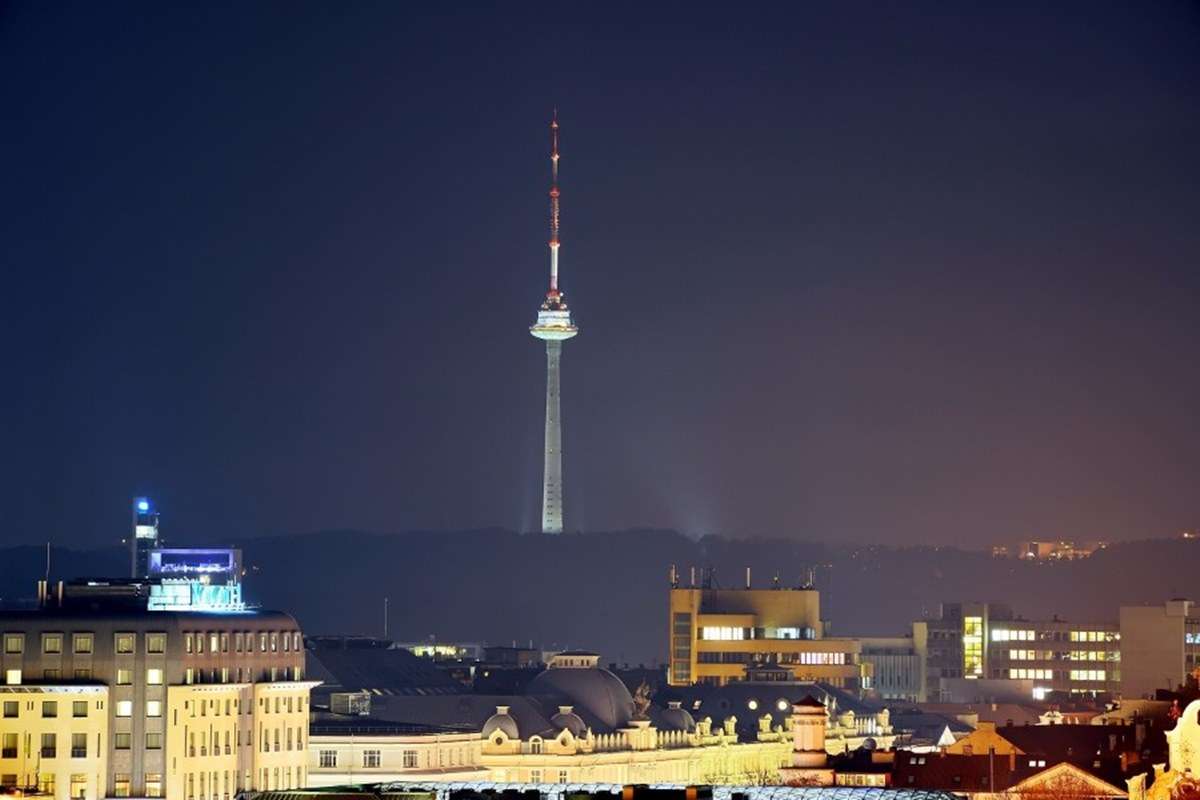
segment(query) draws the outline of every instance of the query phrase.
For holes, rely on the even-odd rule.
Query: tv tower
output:
[[[547,368],[542,523],[542,533],[559,535],[563,530],[563,500],[560,401],[560,362],[563,342],[577,335],[578,330],[572,322],[565,297],[558,287],[559,225],[559,209],[558,166],[559,161],[557,112],[555,111],[551,124],[551,148],[552,182],[550,190],[550,275],[549,288],[538,312],[536,323],[530,327],[531,335],[546,342]]]

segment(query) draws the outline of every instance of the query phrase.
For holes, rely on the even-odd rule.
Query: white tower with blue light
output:
[[[131,578],[146,578],[149,574],[149,555],[151,550],[159,547],[159,515],[149,497],[134,497],[133,502],[132,536],[130,541],[131,553]]]
[[[546,342],[547,367],[542,522],[542,533],[559,535],[563,530],[562,444],[560,408],[560,362],[563,342],[577,335],[578,329],[572,322],[565,296],[558,288],[559,226],[559,190],[557,181],[559,157],[557,113],[551,122],[551,137],[552,185],[549,193],[551,201],[550,278],[549,288],[538,312],[537,321],[530,329],[531,335]]]

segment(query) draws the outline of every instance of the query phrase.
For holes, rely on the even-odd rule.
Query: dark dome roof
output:
[[[679,701],[671,701],[667,709],[659,713],[659,719],[662,727],[671,730],[676,730],[690,733],[695,731],[696,724],[691,714],[682,708]]]
[[[492,715],[485,723],[482,730],[482,738],[487,739],[497,730],[502,730],[509,739],[520,739],[519,729],[515,720],[508,712],[508,707],[497,707],[497,713]]]
[[[572,705],[577,709],[585,712],[610,729],[615,729],[627,726],[634,713],[632,696],[622,681],[609,671],[598,668],[551,668],[542,672],[531,681],[526,690],[527,695],[546,698],[553,701],[555,705]]]
[[[561,706],[559,712],[552,716],[550,720],[553,729],[556,733],[565,728],[570,731],[573,736],[577,738],[584,736],[588,727],[579,716],[575,714],[570,706]]]

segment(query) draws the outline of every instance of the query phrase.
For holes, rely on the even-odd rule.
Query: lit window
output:
[[[90,633],[81,633],[73,635],[73,652],[77,654],[89,654],[93,652],[93,635]]]
[[[120,700],[115,703],[116,712],[115,713],[117,717],[132,717],[132,701],[128,700]]]
[[[718,626],[703,626],[701,630],[700,638],[706,640],[742,640],[748,638],[746,635],[746,629],[738,627]]]
[[[163,681],[163,670],[160,668],[149,668],[147,671],[147,679],[146,681],[148,685],[162,685]]]
[[[46,654],[56,654],[62,652],[62,634],[43,634],[42,641],[42,651]]]
[[[133,681],[133,671],[130,669],[118,669],[116,672],[116,685],[131,685]]]
[[[24,634],[6,634],[4,638],[4,652],[8,654],[18,654],[23,652],[24,644]]]
[[[6,685],[20,685],[22,681],[22,671],[19,669],[8,669],[5,674],[6,678]]]
[[[134,652],[136,638],[134,633],[117,633],[115,640],[115,649],[118,654],[130,654]]]
[[[162,702],[158,700],[148,700],[146,703],[146,713],[147,717],[162,717]]]
[[[160,654],[165,653],[166,645],[166,633],[148,633],[146,636],[146,645],[147,653],[156,654]]]

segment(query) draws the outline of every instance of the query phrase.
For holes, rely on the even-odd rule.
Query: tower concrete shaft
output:
[[[542,524],[543,533],[557,534],[563,532],[562,457],[560,403],[560,365],[562,349],[562,342],[558,340],[546,340],[547,367],[544,466]]]

